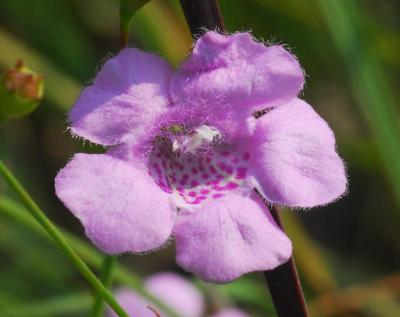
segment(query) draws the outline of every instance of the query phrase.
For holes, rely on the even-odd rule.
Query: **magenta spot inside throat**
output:
[[[162,151],[156,152],[150,156],[148,173],[153,177],[155,181],[162,190],[168,193],[176,192],[180,198],[186,203],[196,205],[207,199],[217,199],[225,196],[225,192],[236,190],[241,186],[247,174],[247,167],[245,161],[250,160],[250,152],[238,153],[226,151],[219,151],[209,152],[205,155],[199,155],[180,153],[174,153],[170,150],[164,149]]]

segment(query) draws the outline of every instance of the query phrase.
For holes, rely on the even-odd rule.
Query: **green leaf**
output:
[[[150,0],[120,0],[120,11],[119,9],[120,15],[120,48],[124,48],[128,45],[129,33],[129,28],[134,14]]]
[[[79,293],[69,294],[40,301],[36,301],[25,303],[20,302],[6,305],[0,310],[0,315],[10,317],[39,317],[56,316],[66,314],[74,314],[82,312],[88,309],[92,298],[90,293],[86,292],[81,292]]]
[[[400,115],[395,98],[391,90],[390,84],[375,50],[371,45],[363,14],[356,1],[336,0],[317,0],[320,6],[337,49],[346,64],[350,83],[358,105],[368,125],[386,172],[386,176],[392,188],[394,196],[400,210],[400,191],[397,183],[400,178],[400,166],[399,162],[400,154]]]

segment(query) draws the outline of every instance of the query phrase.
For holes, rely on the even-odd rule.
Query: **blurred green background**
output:
[[[347,163],[350,182],[348,195],[332,205],[307,211],[283,211],[284,224],[295,246],[295,256],[312,316],[337,316],[400,317],[400,117],[399,113],[400,55],[400,2],[396,0],[221,0],[220,4],[228,32],[251,30],[256,37],[269,42],[286,44],[298,57],[308,76],[303,96],[329,123],[336,134],[339,152]],[[119,31],[118,0],[0,0],[0,70],[13,66],[18,57],[46,78],[45,98],[37,111],[27,118],[11,121],[0,127],[0,154],[39,204],[58,225],[72,234],[77,251],[94,269],[98,268],[101,258],[84,237],[81,226],[55,197],[53,182],[57,172],[75,152],[102,151],[93,145],[72,139],[67,130],[67,112],[82,87],[90,81],[106,56],[118,51]],[[85,316],[92,301],[89,287],[65,257],[47,238],[0,179],[0,317],[51,316]],[[160,54],[177,67],[190,49],[191,37],[177,0],[152,0],[134,17],[129,45]],[[195,281],[207,298],[210,311],[226,305],[237,305],[255,316],[274,316],[273,308],[261,274],[250,274],[230,284],[218,286]],[[139,285],[141,278],[157,271],[172,270],[182,273],[174,263],[174,249],[173,244],[160,252],[144,256],[122,256],[116,278],[118,284]]]

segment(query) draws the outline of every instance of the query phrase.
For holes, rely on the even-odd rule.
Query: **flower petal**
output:
[[[177,312],[182,316],[189,317],[200,317],[203,315],[205,306],[203,297],[197,288],[186,279],[177,274],[169,272],[164,272],[153,275],[145,280],[145,286],[149,293],[155,296]]]
[[[257,183],[257,187],[270,202],[279,203],[290,206],[311,207],[328,203],[340,197],[346,190],[346,179],[345,168],[342,160],[338,155],[335,149],[335,137],[328,125],[306,102],[296,98],[287,104],[272,110],[258,120],[253,142],[254,152],[252,164],[252,173]]]
[[[236,308],[227,308],[223,310],[214,315],[211,316],[213,317],[249,317],[249,315],[242,311]]]
[[[171,83],[171,93],[173,101],[178,104],[191,107],[202,107],[210,113],[220,112],[221,116],[225,114],[230,106],[236,112],[249,115],[253,111],[287,102],[296,96],[303,87],[304,74],[296,58],[279,45],[267,46],[252,39],[250,33],[237,33],[230,36],[226,36],[213,32],[206,32],[196,43],[190,56],[185,62],[182,67],[173,77]]]
[[[177,224],[174,230],[176,238],[177,260],[178,264],[186,270],[196,274],[206,281],[217,282],[228,282],[246,273],[254,271],[260,271],[272,269],[287,261],[291,254],[291,242],[275,223],[267,208],[260,198],[254,193],[249,197],[233,193],[216,200],[205,201],[199,210],[193,213],[185,212],[181,213]]]
[[[171,72],[169,65],[159,57],[131,48],[126,48],[116,56],[108,60],[98,74],[93,84],[84,89],[74,106],[69,115],[73,133],[98,144],[109,145],[121,143],[131,139],[135,139],[153,127],[156,117],[165,111],[169,102],[168,88]]]
[[[146,291],[181,315],[187,317],[202,317],[204,310],[204,300],[200,292],[186,279],[177,274],[169,272],[163,272],[154,275],[146,279],[144,284]],[[120,288],[115,294],[117,300],[127,312],[130,316],[141,317],[155,317],[154,309],[163,316],[168,316],[158,307],[132,289],[124,288]],[[114,317],[118,316],[109,308],[106,316]]]
[[[135,291],[131,289],[127,288],[122,288],[117,291],[113,294],[119,303],[130,316],[135,317],[155,317],[156,315],[152,309],[155,309],[153,304],[139,294]],[[110,307],[107,307],[106,316],[109,317],[119,317]]]
[[[76,154],[72,160],[59,172],[55,180],[56,194],[70,210],[82,223],[88,236],[96,246],[106,253],[111,254],[116,254],[124,252],[141,252],[159,247],[164,244],[170,235],[175,219],[175,214],[172,210],[169,200],[170,195],[160,190],[151,177],[146,173],[146,169],[137,163],[125,161],[109,154]]]

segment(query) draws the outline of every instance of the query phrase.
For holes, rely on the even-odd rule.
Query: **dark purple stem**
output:
[[[293,257],[291,257],[289,261],[273,270],[264,272],[271,295],[278,317],[307,317],[309,316],[302,289]],[[215,29],[225,32],[222,16],[219,9],[218,0],[180,0],[184,13],[193,37],[199,35],[206,29],[214,30]],[[278,213],[278,208],[275,206],[269,209],[277,224],[283,229]]]
[[[211,30],[217,29],[222,32],[225,32],[225,29],[219,7],[219,4],[217,0],[180,0],[181,5],[183,9],[185,16],[191,32],[193,36],[200,34],[206,29]]]
[[[264,273],[271,295],[276,310],[279,317],[287,317],[291,316],[302,317],[308,317],[309,315],[301,284],[293,257],[290,257],[289,261],[270,271],[265,271]],[[278,207],[272,205],[270,211],[275,221],[282,230],[284,230],[281,220],[280,220]]]

